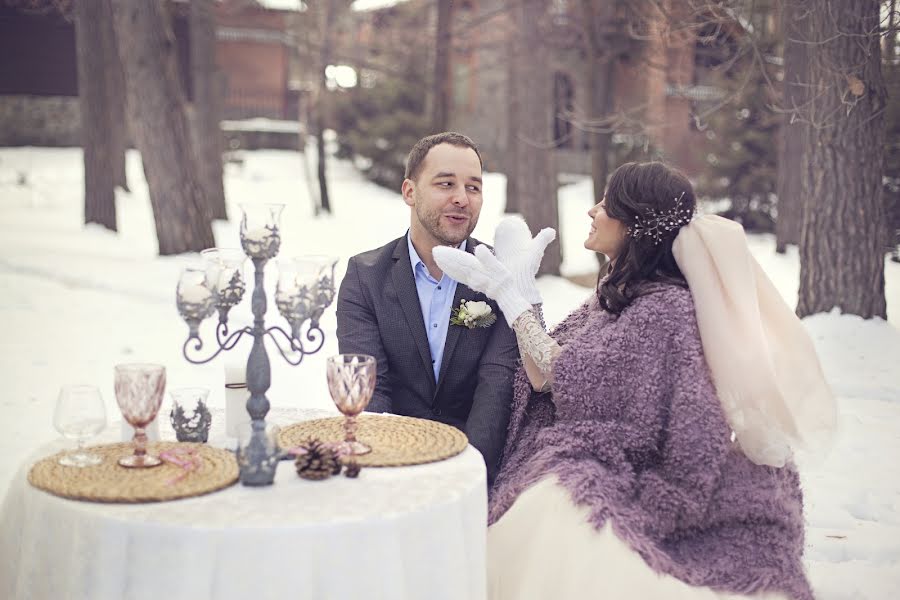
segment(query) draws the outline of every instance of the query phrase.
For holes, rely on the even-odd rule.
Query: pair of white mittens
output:
[[[557,237],[553,228],[545,228],[532,238],[529,228],[521,217],[509,217],[502,220],[495,231],[494,254],[483,244],[476,247],[473,255],[456,248],[437,246],[433,248],[433,256],[438,266],[451,277],[474,290],[481,292],[496,301],[510,327],[516,318],[535,304],[540,304],[542,300],[536,285],[535,277],[546,248]]]

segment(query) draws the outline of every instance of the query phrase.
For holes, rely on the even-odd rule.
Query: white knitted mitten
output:
[[[473,255],[458,249],[444,246],[437,246],[432,250],[434,259],[443,272],[474,290],[481,292],[496,301],[510,326],[521,313],[530,310],[531,304],[518,290],[512,273],[483,245],[479,245],[475,250]]]
[[[549,228],[542,229],[533,239],[526,221],[520,217],[507,217],[500,222],[495,230],[494,247],[496,257],[511,273],[517,290],[531,305],[542,304],[542,299],[536,284],[535,278],[546,248],[556,237],[555,229]]]

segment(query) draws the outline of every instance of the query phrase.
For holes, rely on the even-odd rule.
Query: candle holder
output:
[[[279,462],[284,456],[277,441],[279,429],[277,425],[250,423],[240,427],[236,455],[242,483],[248,486],[261,486],[271,484],[274,478]]]
[[[216,299],[215,292],[211,285],[209,274],[206,270],[190,266],[183,269],[176,290],[176,304],[178,311],[189,327],[191,337],[199,337],[199,326],[202,321],[212,314],[216,306]]]
[[[205,403],[210,390],[204,388],[180,388],[169,391],[173,401],[173,407],[170,412],[170,422],[176,433],[176,439],[181,442],[192,442],[203,443],[207,442],[211,421],[211,414]]]
[[[242,249],[234,248],[212,248],[201,251],[201,256],[211,280],[215,283],[216,307],[219,317],[219,324],[217,328],[217,336],[228,335],[227,318],[229,310],[242,300],[246,287],[243,276],[243,267],[246,257]]]
[[[280,457],[277,450],[271,451],[265,439],[266,423],[265,418],[270,406],[266,393],[271,384],[271,367],[263,339],[268,336],[284,359],[293,366],[299,365],[305,356],[319,352],[324,342],[324,334],[319,325],[319,318],[334,299],[334,267],[337,259],[324,257],[306,257],[281,262],[276,301],[279,312],[289,321],[290,333],[278,326],[266,326],[267,298],[264,286],[264,267],[279,252],[281,240],[279,220],[283,205],[277,204],[241,205],[243,213],[240,226],[241,247],[254,266],[254,286],[251,298],[253,325],[228,332],[228,311],[242,300],[244,289],[241,267],[244,259],[229,249],[218,248],[204,251],[204,277],[199,277],[194,269],[185,269],[177,291],[177,303],[179,311],[189,327],[189,335],[183,346],[183,356],[192,364],[205,364],[216,358],[221,352],[232,350],[244,335],[254,338],[247,362],[246,375],[249,396],[246,406],[251,419],[250,437],[239,460],[241,482],[245,485],[265,485],[274,482],[274,468],[265,467]],[[199,356],[205,346],[199,334],[200,322],[217,310],[219,315],[216,331],[216,347],[210,356]]]
[[[303,350],[295,346],[295,340],[303,339],[304,324],[308,323],[305,339],[314,345],[313,353],[319,350],[324,342],[324,337],[319,326],[319,320],[326,307],[330,305],[334,297],[334,269],[337,259],[321,256],[310,256],[279,260],[279,277],[275,295],[276,306],[281,314],[289,323],[291,331],[288,342],[292,351],[302,353],[296,363],[283,352],[284,359],[293,364],[299,364]]]

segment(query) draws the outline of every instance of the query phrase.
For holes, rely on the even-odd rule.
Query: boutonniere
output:
[[[476,328],[484,328],[489,327],[495,323],[497,319],[489,304],[483,301],[471,301],[461,300],[459,307],[452,309],[450,323],[454,325],[464,326],[470,329]]]

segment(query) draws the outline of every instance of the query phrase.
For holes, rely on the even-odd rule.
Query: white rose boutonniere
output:
[[[461,300],[459,307],[452,309],[450,323],[454,325],[459,325],[464,326],[470,329],[477,328],[484,328],[489,327],[495,323],[497,319],[489,304],[482,301],[471,301]]]

